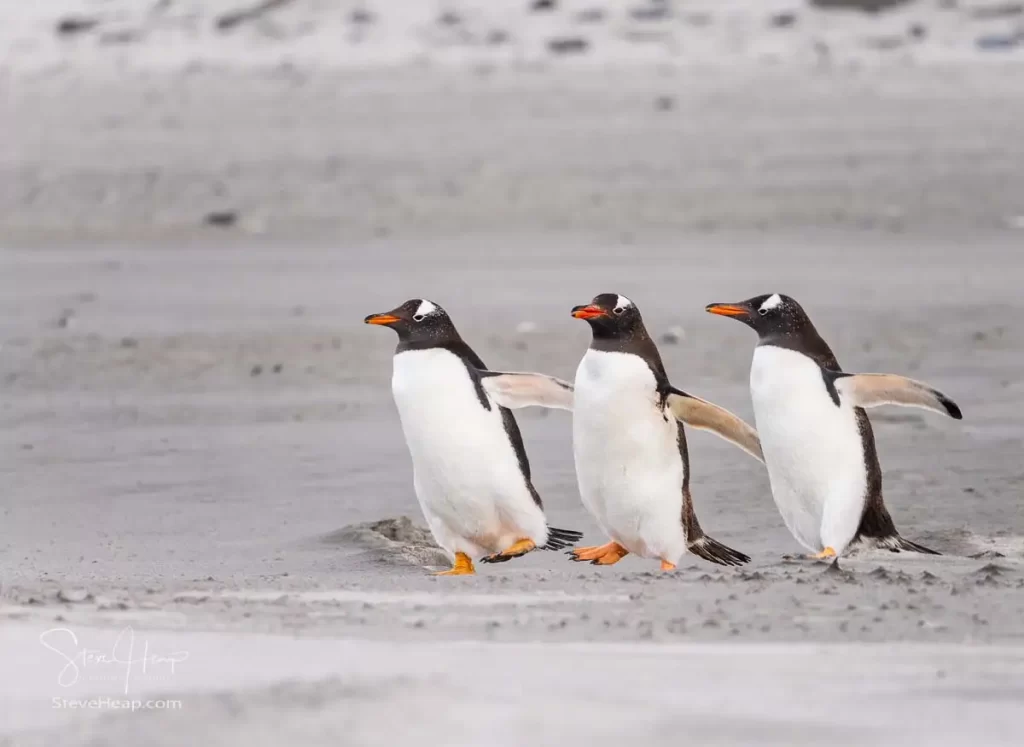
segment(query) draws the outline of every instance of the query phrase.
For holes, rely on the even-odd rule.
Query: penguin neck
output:
[[[642,347],[653,344],[643,324],[638,323],[625,330],[617,328],[608,329],[596,325],[592,327],[593,338],[591,347],[598,350],[614,352],[630,349],[637,346]]]
[[[418,335],[414,337],[400,338],[395,353],[397,355],[404,352],[437,349],[444,349],[458,356],[477,369],[486,370],[486,367],[482,360],[462,338],[454,327],[450,327],[432,334]]]
[[[807,319],[798,326],[775,330],[760,338],[758,345],[778,347],[802,353],[813,359],[821,366],[832,369],[838,369],[838,363],[831,349],[818,332],[811,321]]]
[[[591,349],[597,351],[630,354],[636,355],[647,363],[655,377],[659,390],[668,386],[666,373],[656,345],[642,323],[626,331],[619,330],[609,331],[601,330],[595,326]]]

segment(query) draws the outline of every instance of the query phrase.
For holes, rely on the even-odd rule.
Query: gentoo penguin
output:
[[[608,544],[570,551],[572,559],[602,565],[613,564],[629,553],[661,561],[661,570],[672,570],[686,549],[713,563],[737,566],[751,559],[704,534],[694,512],[690,488],[690,468],[683,422],[714,432],[760,459],[761,453],[757,435],[745,422],[719,407],[674,388],[669,381],[656,346],[646,330],[638,307],[627,298],[617,294],[600,294],[588,305],[574,307],[571,315],[589,322],[594,338],[578,367],[575,380],[573,427],[574,454],[581,500],[612,540]]]
[[[516,419],[501,403],[502,398],[516,397],[518,407],[532,404],[571,408],[571,384],[539,375],[492,372],[460,336],[445,310],[428,300],[414,299],[387,313],[368,315],[364,323],[392,327],[400,338],[393,361],[392,390],[413,464],[415,492],[434,538],[454,559],[453,568],[439,575],[473,575],[473,559],[482,558],[486,562],[502,562],[539,548],[550,550],[564,549],[581,539],[582,533],[548,527],[540,498],[531,481],[530,467]],[[545,403],[543,395],[532,396],[535,381],[557,392],[568,392],[567,405]]]
[[[883,502],[881,474],[871,426],[864,409],[886,404],[920,407],[961,419],[960,408],[945,395],[920,382],[890,374],[846,374],[800,305],[788,296],[773,294],[760,296],[735,304],[710,304],[706,310],[711,313],[731,317],[751,326],[759,335],[750,373],[752,402],[775,503],[793,536],[820,559],[841,555],[856,537],[873,538],[886,549],[938,554],[899,535]]]

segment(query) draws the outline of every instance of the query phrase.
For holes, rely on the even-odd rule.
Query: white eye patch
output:
[[[765,312],[778,307],[782,304],[782,300],[779,294],[773,294],[762,304],[759,310]]]
[[[436,311],[438,307],[428,300],[422,300],[414,315],[422,318]]]
[[[628,307],[633,305],[632,304],[631,300],[623,296],[617,296],[617,300],[615,310],[623,310]]]

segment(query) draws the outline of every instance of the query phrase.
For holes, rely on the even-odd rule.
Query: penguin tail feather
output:
[[[687,549],[694,554],[713,563],[728,566],[737,566],[750,562],[750,557],[721,543],[707,535],[702,535],[687,545]]]
[[[893,552],[913,552],[930,555],[942,555],[939,552],[904,538],[898,534],[893,534],[888,536],[876,538],[877,546],[883,549],[887,549]]]
[[[579,541],[582,537],[584,533],[570,530],[548,527],[548,542],[539,549],[552,551],[561,550],[570,547]]]

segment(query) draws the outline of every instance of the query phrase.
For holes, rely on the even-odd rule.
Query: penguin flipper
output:
[[[760,461],[764,461],[760,441],[756,430],[734,414],[712,403],[671,387],[666,398],[666,404],[676,418],[682,422],[695,428],[709,431],[732,443]]]
[[[516,409],[533,406],[569,410],[573,410],[573,385],[557,378],[535,373],[505,372],[477,370],[481,384],[490,396],[502,407]]]
[[[856,407],[869,408],[887,404],[912,407],[918,407],[936,412],[958,420],[962,419],[962,413],[958,405],[941,392],[921,382],[893,374],[848,374],[824,369],[827,379],[832,381],[833,385],[840,396],[848,400]]]

